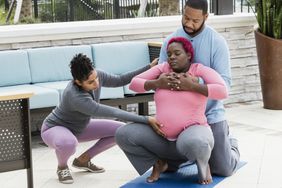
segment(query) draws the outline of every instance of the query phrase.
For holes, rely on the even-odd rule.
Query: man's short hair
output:
[[[185,7],[188,6],[192,8],[202,10],[203,12],[203,14],[207,14],[208,8],[208,1],[206,0],[187,0],[185,4]]]

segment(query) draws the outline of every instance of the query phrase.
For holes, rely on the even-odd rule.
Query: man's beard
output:
[[[204,28],[205,21],[203,21],[203,22],[199,28],[200,29],[194,30],[192,31],[194,32],[187,32],[183,23],[182,24],[183,29],[185,32],[187,34],[191,36],[196,36],[201,30],[202,32],[203,26]]]

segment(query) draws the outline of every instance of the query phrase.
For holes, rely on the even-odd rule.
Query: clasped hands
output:
[[[189,75],[185,73],[178,73],[172,72],[170,73],[165,73],[161,74],[157,80],[157,84],[159,89],[166,89],[180,91],[192,91],[193,87],[193,84],[198,82],[198,78],[191,75]]]

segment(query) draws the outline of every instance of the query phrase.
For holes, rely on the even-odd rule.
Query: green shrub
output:
[[[27,24],[40,23],[41,22],[40,19],[38,19],[31,17],[24,17],[20,19],[19,24]]]
[[[5,8],[4,3],[1,3],[0,8],[0,25],[4,25],[6,21],[7,11],[5,11]]]
[[[256,16],[258,23],[260,31],[261,32],[266,35],[273,38],[282,39],[282,0],[256,0],[255,6]],[[249,0],[248,1],[250,4]]]

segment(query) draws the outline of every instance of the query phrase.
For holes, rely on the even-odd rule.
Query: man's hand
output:
[[[150,125],[156,133],[165,138],[166,136],[164,132],[159,128],[162,127],[162,125],[158,122],[157,121],[155,117],[149,117],[149,123]]]

